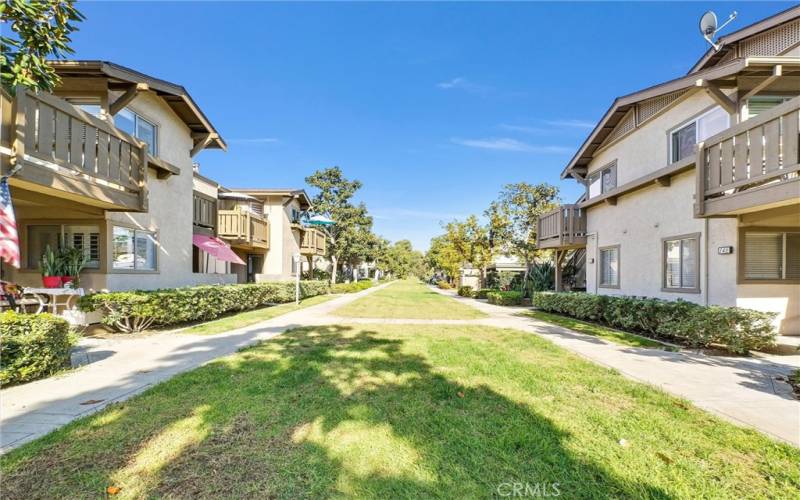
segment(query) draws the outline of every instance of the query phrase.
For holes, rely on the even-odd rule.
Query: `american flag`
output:
[[[0,181],[0,258],[12,266],[18,268],[20,267],[20,256],[19,241],[15,217],[7,177],[3,177]]]

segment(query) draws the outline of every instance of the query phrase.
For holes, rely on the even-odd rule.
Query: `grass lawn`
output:
[[[209,335],[227,332],[235,329],[244,327],[279,316],[283,314],[307,307],[323,303],[339,296],[337,295],[320,295],[301,300],[298,306],[294,302],[251,310],[234,314],[215,320],[200,324],[181,330],[181,333],[201,335]]]
[[[363,318],[440,319],[470,319],[486,317],[484,313],[474,308],[433,291],[421,282],[412,280],[395,281],[387,287],[348,304],[334,311],[333,314],[346,317]]]
[[[614,329],[597,324],[582,321],[556,314],[539,311],[526,311],[520,315],[565,327],[578,332],[599,337],[618,344],[635,347],[642,347],[671,348],[668,346],[656,341],[622,331]]]
[[[4,498],[100,497],[109,485],[122,488],[117,497],[355,497],[372,498],[487,497],[506,491],[509,483],[527,483],[532,488],[558,489],[563,498],[674,498],[797,498],[800,493],[800,449],[771,441],[757,432],[732,426],[680,400],[584,360],[532,334],[477,326],[405,325],[339,325],[299,328],[246,350],[171,379],[130,400],[73,423],[0,459]]]

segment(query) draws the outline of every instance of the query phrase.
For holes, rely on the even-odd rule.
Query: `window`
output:
[[[789,232],[762,230],[744,232],[743,256],[742,254],[744,280],[768,280],[773,281],[800,280],[800,232]]]
[[[748,99],[747,103],[748,119],[756,116],[762,112],[766,111],[790,99],[789,97],[775,96],[756,96]]]
[[[588,180],[589,198],[595,197],[608,192],[617,187],[617,166],[616,160],[597,171],[589,175]]]
[[[157,155],[157,127],[153,124],[127,108],[124,108],[114,116],[114,123],[117,128],[135,137],[144,142],[148,145],[148,152],[152,155]]]
[[[100,265],[100,231],[99,226],[89,225],[31,225],[27,226],[27,268],[32,269],[39,268],[39,261],[47,246],[54,250],[63,246],[82,249],[84,253],[88,258],[85,268],[99,269]]]
[[[619,246],[600,248],[600,253],[599,286],[607,288],[619,288]]]
[[[670,162],[676,162],[694,154],[694,148],[696,144],[728,128],[730,118],[727,112],[719,106],[717,106],[688,123],[683,125],[670,133]]]
[[[113,269],[120,270],[143,271],[156,271],[156,243],[155,234],[151,232],[131,229],[126,227],[114,226],[113,231],[112,251]]]
[[[700,234],[689,235],[671,238],[663,240],[663,290],[668,291],[681,291],[699,293],[698,265],[699,245]]]

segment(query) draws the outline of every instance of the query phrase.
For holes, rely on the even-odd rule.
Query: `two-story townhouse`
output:
[[[2,94],[2,141],[0,155],[3,175],[13,173],[9,182],[20,234],[21,269],[2,266],[3,278],[28,286],[40,286],[38,263],[45,248],[62,244],[83,249],[89,260],[81,279],[84,288],[100,290],[146,289],[234,281],[231,275],[192,272],[193,182],[192,157],[205,148],[225,149],[225,143],[184,87],[112,63],[100,61],[57,61],[52,63],[62,81],[52,94],[18,88],[14,96]]]
[[[244,265],[231,265],[231,271],[237,275],[239,282],[252,282],[295,279],[298,271],[306,272],[310,269],[325,268],[326,237],[319,229],[304,226],[301,221],[311,208],[310,199],[303,189],[258,189],[252,188],[226,189],[222,188],[219,193],[218,228],[219,237],[227,241],[245,263]],[[297,255],[301,256],[300,263],[295,259]]]
[[[777,312],[779,333],[800,335],[800,190],[798,140],[800,101],[800,7],[795,7],[721,38],[721,50],[709,50],[685,76],[616,99],[563,171],[562,178],[572,178],[586,186],[586,196],[576,204],[562,206],[539,219],[539,247],[556,249],[557,262],[571,249],[585,249],[587,290],[593,293],[644,296]]]

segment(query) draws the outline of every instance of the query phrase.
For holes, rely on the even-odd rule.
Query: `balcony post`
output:
[[[26,135],[28,130],[26,112],[28,105],[28,100],[27,89],[19,84],[15,89],[15,95],[12,106],[13,128],[11,132],[13,139],[11,161],[12,167],[20,167],[24,159],[26,147]]]
[[[703,217],[705,210],[705,190],[706,170],[704,148],[704,142],[701,142],[696,145],[696,161],[695,165],[696,183],[695,201],[694,212],[695,217]]]

